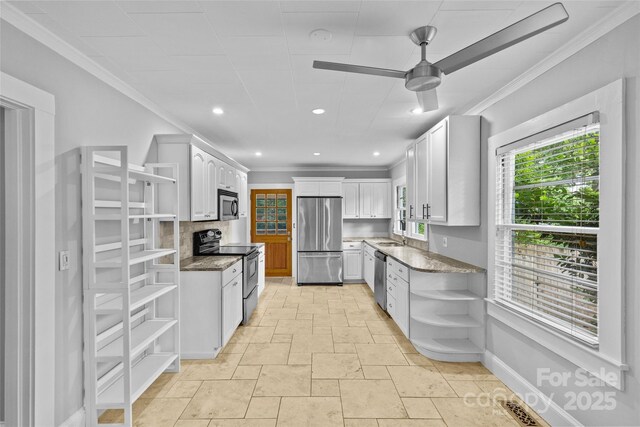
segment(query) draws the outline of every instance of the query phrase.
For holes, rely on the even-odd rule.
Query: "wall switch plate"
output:
[[[448,245],[448,239],[447,237],[443,237],[442,239],[443,247],[447,247]]]
[[[67,251],[60,251],[59,254],[59,271],[69,270],[70,266],[70,253],[67,249]]]

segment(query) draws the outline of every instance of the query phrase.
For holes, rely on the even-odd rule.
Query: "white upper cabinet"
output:
[[[171,192],[178,191],[179,199],[179,221],[209,221],[218,219],[218,188],[236,192],[245,191],[244,201],[244,217],[247,212],[246,199],[247,177],[246,173],[231,166],[214,155],[215,150],[209,148],[205,142],[194,135],[186,134],[176,134],[172,135],[155,135],[159,163],[179,163],[179,177],[177,187],[163,186],[159,187],[158,202],[160,211],[165,212],[173,211]]]
[[[236,170],[236,186],[238,194],[239,204],[238,202],[239,213],[239,217],[247,217],[248,205],[248,180],[247,174],[239,170]]]
[[[406,199],[407,219],[411,221],[416,218],[416,184],[416,158],[415,154],[416,150],[414,143],[407,149],[406,156],[406,185],[407,189],[406,194]]]
[[[190,146],[191,154],[191,195],[190,199],[191,203],[191,212],[190,217],[191,221],[212,220],[217,219],[217,206],[216,167],[215,158],[197,147]]]
[[[391,186],[389,180],[358,182],[358,196],[357,200],[358,208],[358,218],[365,219],[384,219],[391,218],[391,208],[390,203],[391,193]]]
[[[293,177],[295,184],[295,193],[296,197],[338,197],[342,196],[342,181],[345,179],[341,177],[321,178]]]
[[[359,218],[359,183],[355,182],[344,182],[342,186],[343,196],[343,219],[350,219]]]
[[[236,170],[232,167],[226,163],[220,161],[218,165],[218,187],[228,191],[237,192],[237,187]]]
[[[409,220],[423,221],[433,224],[455,226],[476,226],[480,224],[480,116],[448,116],[423,135],[407,150],[407,204]]]
[[[449,176],[447,172],[448,121],[444,120],[437,125],[428,132],[428,151],[426,155],[427,167],[427,173],[425,177],[418,176],[421,182],[427,182],[425,196],[426,198],[428,193],[428,212],[425,214],[431,223],[447,223],[447,186],[449,179],[454,180],[465,178],[460,176]],[[456,197],[453,193],[451,197]]]

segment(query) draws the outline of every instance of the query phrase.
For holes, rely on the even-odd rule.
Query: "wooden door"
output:
[[[269,190],[255,189],[251,191],[251,234],[252,242],[265,242],[265,276],[291,276],[292,272],[292,191],[288,189],[273,189]]]

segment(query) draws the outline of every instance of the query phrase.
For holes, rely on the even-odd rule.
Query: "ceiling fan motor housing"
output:
[[[441,70],[425,60],[423,60],[416,65],[412,70],[408,71],[405,77],[405,87],[410,90],[418,92],[423,91],[430,90],[437,87],[441,82]]]

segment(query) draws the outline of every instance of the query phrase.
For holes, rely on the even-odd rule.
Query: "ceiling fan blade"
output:
[[[520,42],[560,24],[568,20],[569,16],[562,3],[556,3],[548,7],[539,11],[481,40],[433,64],[446,74],[449,74],[469,65]]]
[[[321,61],[313,61],[313,68],[320,69],[339,71],[356,73],[399,78],[404,79],[406,72],[397,70],[386,69],[355,65]]]
[[[423,112],[432,111],[438,109],[438,101],[436,89],[431,89],[431,90],[416,92],[419,104]]]

